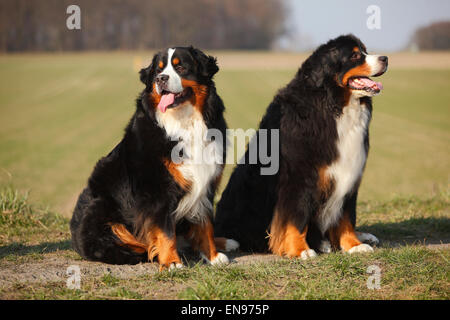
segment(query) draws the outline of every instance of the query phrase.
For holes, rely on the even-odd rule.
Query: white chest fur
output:
[[[334,180],[334,190],[319,216],[319,225],[322,232],[327,231],[329,227],[335,224],[341,216],[343,203],[345,196],[350,192],[361,177],[365,166],[367,154],[365,149],[364,140],[370,121],[370,113],[364,104],[360,104],[360,99],[352,97],[348,106],[344,107],[343,113],[337,120],[337,128],[338,138],[337,143],[338,159],[327,168],[326,174]]]
[[[208,141],[206,138],[208,128],[204,122],[202,115],[192,105],[188,104],[172,109],[168,109],[164,114],[157,109],[156,118],[160,127],[164,128],[168,136],[174,141],[181,140],[177,145],[178,150],[182,149],[184,154],[184,160],[176,167],[186,180],[190,182],[190,187],[188,192],[181,200],[177,208],[173,213],[176,221],[185,218],[193,222],[203,221],[208,215],[212,213],[213,205],[208,198],[208,190],[213,180],[219,176],[222,170],[222,166],[216,161],[216,153],[222,152],[220,146],[214,141]]]

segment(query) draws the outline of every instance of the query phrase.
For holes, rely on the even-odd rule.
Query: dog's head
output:
[[[151,99],[161,112],[166,112],[167,109],[179,107],[183,106],[188,101],[195,105],[200,104],[207,92],[207,87],[211,84],[213,76],[219,69],[214,57],[208,56],[198,49],[191,47],[177,47],[173,48],[169,48],[154,55],[151,65],[140,71],[140,79],[146,86],[146,91],[150,93]]]
[[[318,48],[313,54],[308,65],[311,76],[309,80],[316,86],[319,87],[331,82],[340,87],[348,90],[354,95],[361,96],[372,96],[379,93],[383,88],[380,82],[373,81],[370,77],[376,77],[381,75],[387,70],[388,60],[387,56],[374,55],[368,54],[365,46],[358,38],[352,35],[345,35],[332,40]]]

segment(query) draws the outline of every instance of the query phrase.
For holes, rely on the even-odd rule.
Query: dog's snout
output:
[[[169,75],[164,74],[160,74],[158,75],[156,80],[159,82],[167,82],[169,79]]]
[[[386,72],[388,67],[388,57],[386,56],[381,56],[378,58],[379,60],[382,64],[383,65],[383,69],[382,73]]]
[[[388,62],[388,57],[386,56],[380,56],[379,59],[381,62],[386,63]]]

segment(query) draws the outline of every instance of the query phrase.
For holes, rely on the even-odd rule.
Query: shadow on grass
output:
[[[72,248],[70,240],[64,240],[56,242],[46,242],[36,245],[24,245],[20,243],[14,243],[4,246],[0,246],[0,259],[10,255],[15,255],[22,256],[35,253],[36,254],[41,254],[53,252],[60,250],[67,250]]]
[[[450,243],[450,218],[439,218],[432,217],[428,218],[412,218],[403,221],[386,223],[381,222],[368,225],[364,225],[357,226],[357,231],[367,232],[375,235],[381,242],[381,246],[394,247],[416,243],[425,244],[446,244]],[[24,256],[30,254],[43,254],[53,252],[60,250],[71,250],[71,240],[62,240],[55,242],[45,242],[35,245],[25,245],[17,242],[4,246],[0,246],[0,259],[11,255],[20,256]],[[203,262],[197,253],[189,249],[179,253],[183,258],[184,263],[190,266]],[[239,251],[226,253],[229,258],[233,259],[237,257],[254,254],[251,252],[244,252]]]
[[[430,217],[428,218],[411,218],[400,222],[382,223],[382,222],[369,225],[356,226],[358,231],[367,232],[375,235],[382,243],[386,244],[392,242],[399,244],[409,244],[417,242],[422,242],[426,244],[450,243],[450,218],[440,218]]]

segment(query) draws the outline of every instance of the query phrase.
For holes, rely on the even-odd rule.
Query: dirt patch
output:
[[[62,257],[57,254],[46,254],[43,259],[39,259],[35,261],[17,264],[19,263],[12,261],[2,262],[0,269],[0,287],[6,287],[11,284],[15,283],[30,282],[65,282],[68,278],[67,270],[71,266],[78,266],[80,269],[80,274],[81,278],[86,277],[99,277],[108,274],[120,279],[133,278],[141,275],[152,274],[158,272],[158,268],[156,264],[152,263],[144,263],[136,265],[110,265],[102,263],[79,260]]]
[[[107,274],[119,279],[132,279],[146,275],[152,275],[158,273],[159,268],[157,263],[142,263],[135,265],[111,265],[98,262],[92,262],[69,257],[76,255],[69,250],[65,251],[43,254],[41,258],[19,263],[15,260],[11,261],[7,261],[3,260],[0,265],[0,287],[5,288],[17,283],[35,283],[66,282],[69,276],[66,272],[70,266],[79,266],[81,279],[102,277]],[[232,265],[240,265],[244,266],[259,263],[269,263],[285,259],[272,254],[257,254],[241,252],[227,253]],[[425,247],[434,250],[446,250],[450,249],[450,239],[447,241],[436,242],[424,245]],[[187,267],[194,265],[200,262],[199,258],[188,252],[185,256]],[[406,244],[393,242],[391,243],[384,243],[383,247],[398,247],[403,246]]]
[[[67,270],[71,266],[78,266],[80,269],[80,274],[81,278],[94,278],[103,276],[107,274],[119,279],[130,279],[145,275],[154,274],[160,272],[157,263],[141,263],[134,265],[111,265],[98,262],[94,262],[64,257],[60,253],[56,253],[43,254],[42,259],[36,259],[32,261],[19,263],[16,261],[3,261],[0,266],[0,287],[7,287],[12,284],[16,283],[35,282],[65,282],[68,278]],[[270,254],[233,253],[228,255],[231,260],[233,265],[248,265],[253,263],[270,262],[278,260],[283,258]],[[191,254],[187,253],[187,265],[193,265],[201,261]]]

